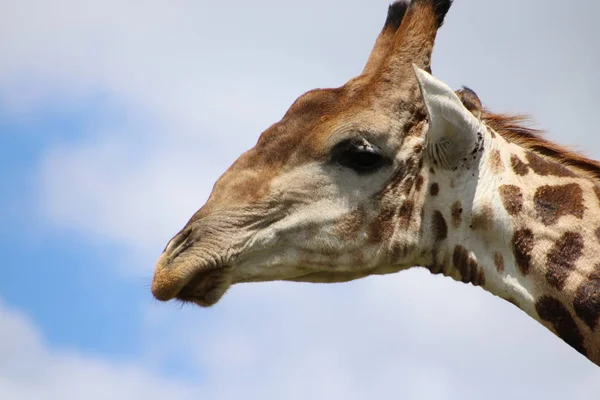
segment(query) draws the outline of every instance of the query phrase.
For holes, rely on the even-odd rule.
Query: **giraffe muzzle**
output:
[[[224,266],[213,257],[209,256],[212,252],[207,252],[197,248],[191,228],[186,228],[173,237],[169,242],[157,262],[152,283],[152,294],[158,301],[167,301],[175,299],[185,302],[191,302],[204,307],[212,306],[222,297],[231,284],[231,268]]]
[[[171,257],[170,253],[163,253],[157,263],[152,283],[152,294],[158,301],[167,301],[175,299],[185,302],[192,302],[203,307],[208,307],[218,302],[232,284],[231,277],[231,268],[212,263],[208,264],[201,259],[195,260],[193,256],[181,257],[181,259]]]

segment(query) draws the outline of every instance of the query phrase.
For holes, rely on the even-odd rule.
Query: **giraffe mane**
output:
[[[542,137],[544,131],[526,126],[530,121],[530,116],[524,115],[496,114],[483,109],[482,119],[488,126],[509,141],[517,144],[540,155],[550,158],[565,166],[575,170],[596,181],[600,182],[600,162],[590,159],[576,151],[550,141]]]

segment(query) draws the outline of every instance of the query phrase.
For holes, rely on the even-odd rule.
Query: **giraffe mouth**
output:
[[[152,293],[157,300],[162,301],[178,300],[183,302],[196,304],[202,307],[208,307],[217,303],[232,284],[232,272],[230,267],[211,263],[207,265],[206,261],[199,260],[193,256],[175,257],[167,253],[163,253],[158,261],[152,282]]]

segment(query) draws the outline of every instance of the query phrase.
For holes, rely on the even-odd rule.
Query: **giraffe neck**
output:
[[[431,251],[425,251],[417,264],[426,266],[434,273],[440,273],[466,283],[471,283],[511,302],[548,328],[574,348],[600,366],[600,195],[596,183],[551,159],[545,158],[506,140],[486,127],[484,151],[477,164],[459,174],[434,168],[427,168],[428,191],[424,205],[422,234]]]

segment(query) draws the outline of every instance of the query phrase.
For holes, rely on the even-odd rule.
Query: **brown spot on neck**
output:
[[[411,199],[404,201],[399,210],[399,227],[405,230],[409,226],[413,216],[415,204]]]
[[[430,195],[433,196],[438,196],[439,192],[439,185],[437,183],[433,183],[430,187]]]
[[[582,237],[579,233],[571,232],[567,232],[558,240],[548,254],[547,259],[547,268],[546,277],[550,285],[560,290],[562,290],[569,275],[575,268],[575,262],[581,257],[584,245],[584,241]]]
[[[439,211],[434,211],[432,219],[432,228],[434,236],[435,241],[438,242],[445,240],[447,237],[448,229],[447,224],[441,212]]]
[[[522,210],[523,204],[523,194],[520,188],[516,186],[512,185],[504,185],[499,188],[500,195],[504,206],[507,211],[511,216],[515,216],[519,214]]]
[[[462,214],[463,210],[460,201],[456,201],[453,205],[451,210],[452,214],[452,223],[455,229],[459,228],[462,222]]]
[[[599,202],[600,202],[600,186],[596,185],[595,184],[593,189],[596,196]]]
[[[420,192],[424,183],[424,179],[422,175],[418,175],[415,182],[415,190],[418,192]]]
[[[484,286],[486,282],[485,272],[484,272],[483,268],[478,268],[479,272],[478,273],[477,282],[475,283],[473,283],[473,285],[478,286]]]
[[[474,213],[471,222],[471,229],[476,231],[485,232],[490,231],[493,227],[493,211],[490,205],[486,204],[481,207],[481,209]]]
[[[527,175],[529,171],[529,167],[523,162],[522,162],[516,154],[512,154],[514,155],[511,155],[511,165],[515,174],[520,175],[518,176],[523,176]]]
[[[557,161],[547,159],[539,156],[533,152],[529,151],[526,155],[527,159],[529,163],[529,167],[536,173],[541,176],[571,177],[576,177],[577,175],[572,171],[561,164]]]
[[[585,207],[583,201],[583,192],[581,188],[578,184],[574,183],[560,186],[543,186],[537,189],[534,198],[535,208],[540,219],[546,225],[551,225],[556,223],[561,216],[572,215],[580,219],[583,218]]]
[[[504,165],[502,161],[500,153],[498,149],[495,149],[491,151],[490,158],[490,164],[492,172],[496,174],[500,174],[500,173],[504,172]]]
[[[406,196],[409,196],[413,188],[414,188],[415,178],[409,176],[405,178],[405,179],[401,185],[401,189],[402,193]]]
[[[459,272],[463,283],[471,283],[475,286],[479,286],[485,284],[485,276],[483,272],[479,267],[475,259],[471,255],[469,251],[461,245],[457,245],[454,250],[452,259],[453,265]]]
[[[496,269],[499,273],[502,273],[503,272],[505,268],[504,262],[504,258],[501,253],[496,252],[494,255],[494,262]]]
[[[574,302],[574,308],[577,316],[589,326],[593,330],[597,328],[600,315],[600,264],[597,264],[594,272],[585,278],[583,283],[578,288]]]
[[[550,323],[559,337],[572,347],[583,355],[588,355],[584,347],[583,337],[571,314],[565,306],[558,299],[548,296],[543,296],[535,304],[536,310],[541,320]]]
[[[531,264],[532,251],[534,246],[534,237],[533,232],[529,229],[520,229],[515,232],[512,239],[512,243],[513,253],[515,257],[516,263],[523,275],[527,275],[529,272]]]

